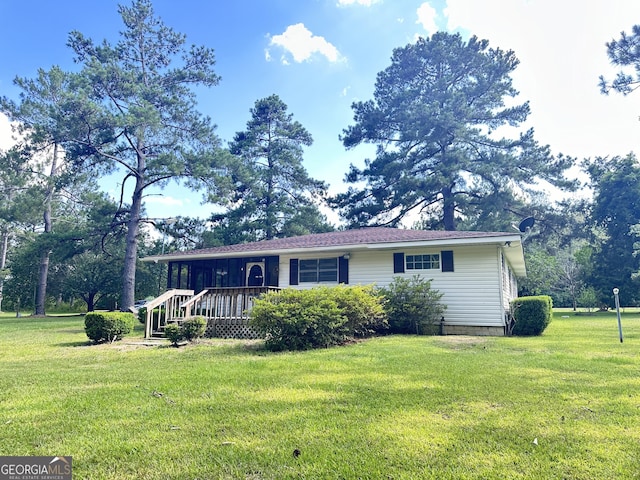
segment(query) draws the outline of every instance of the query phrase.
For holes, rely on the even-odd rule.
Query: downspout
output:
[[[507,328],[506,313],[504,305],[504,278],[502,264],[503,266],[503,259],[502,246],[498,244],[497,249],[497,261],[499,281],[499,298],[501,318],[503,323],[504,335],[507,336]]]

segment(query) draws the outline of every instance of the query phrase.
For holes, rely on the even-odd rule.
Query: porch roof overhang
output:
[[[313,253],[330,253],[343,254],[369,250],[397,250],[416,247],[439,248],[451,248],[456,246],[495,245],[502,250],[516,275],[520,277],[526,276],[526,271],[522,243],[520,234],[505,232],[460,232],[413,230],[406,230],[381,227],[370,227],[361,229],[310,235],[204,249],[180,252],[173,252],[169,254],[145,257],[142,261],[160,263],[228,258],[286,255],[297,255]]]

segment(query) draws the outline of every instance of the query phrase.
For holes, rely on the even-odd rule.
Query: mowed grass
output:
[[[0,317],[0,455],[72,455],[75,479],[527,479],[607,479],[640,478],[640,314],[624,312],[624,344],[619,342],[615,314],[563,318],[559,313],[542,337],[530,338],[434,337],[387,336],[339,348],[295,353],[266,353],[254,342],[212,340],[183,348],[138,345],[142,330],[113,345],[90,346],[83,331],[83,317],[35,318]]]

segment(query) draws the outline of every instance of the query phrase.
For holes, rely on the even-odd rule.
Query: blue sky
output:
[[[640,21],[640,2],[633,0],[436,0],[246,0],[223,1],[185,0],[154,0],[154,9],[166,24],[187,35],[187,42],[215,48],[218,74],[223,78],[218,86],[198,92],[200,111],[212,117],[224,142],[231,140],[235,132],[243,130],[255,101],[275,93],[288,105],[290,113],[310,131],[315,143],[305,151],[305,166],[312,176],[330,183],[332,193],[347,189],[342,180],[351,162],[359,166],[374,150],[365,146],[346,151],[337,137],[352,121],[351,102],[371,99],[376,74],[389,65],[392,50],[441,29],[488,39],[493,47],[514,50],[521,63],[513,76],[520,101],[530,100],[532,114],[525,127],[534,127],[539,142],[550,145],[553,151],[580,158],[640,152],[640,92],[628,97],[600,95],[597,84],[600,73],[612,77],[615,71],[607,62],[605,43]],[[16,99],[18,92],[12,84],[14,76],[34,77],[38,69],[58,65],[65,69],[74,69],[71,52],[66,43],[68,33],[75,29],[99,42],[105,38],[115,43],[121,24],[115,0],[60,0],[56,2],[28,0],[0,0],[0,93]],[[165,217],[183,215],[206,217],[213,207],[199,205],[199,197],[176,187],[146,198],[149,217]],[[7,148],[9,137],[6,119],[0,117],[0,148]],[[116,191],[117,185],[106,185],[105,189]]]

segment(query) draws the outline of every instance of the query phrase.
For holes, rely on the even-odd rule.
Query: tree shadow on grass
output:
[[[95,345],[90,341],[88,340],[84,340],[86,341],[65,342],[55,344],[55,346],[60,347],[86,347]]]

